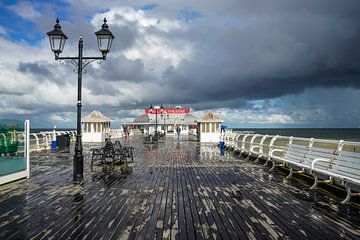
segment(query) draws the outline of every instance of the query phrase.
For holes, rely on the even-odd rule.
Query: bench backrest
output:
[[[252,138],[250,142],[250,152],[256,154],[256,155],[260,154],[260,147],[261,149],[260,143],[262,143],[262,140],[264,136],[259,134],[255,134]]]
[[[310,167],[312,163],[316,158],[328,159],[331,161],[329,162],[320,161],[316,162],[316,168],[319,169],[325,170],[329,169],[329,168],[333,161],[335,161],[338,155],[338,151],[335,149],[331,149],[315,147],[309,147],[309,151],[307,155],[306,162]]]
[[[121,149],[122,147],[121,143],[119,142],[121,141],[115,141],[114,146],[115,149]]]
[[[329,170],[346,177],[358,180],[360,180],[360,153],[359,149],[360,147],[360,143],[353,143],[355,144],[350,144],[356,146],[352,152],[350,151],[346,151],[342,149],[340,150],[338,155],[336,159],[331,165]],[[344,142],[344,145],[348,143]]]
[[[243,139],[242,141],[242,145],[241,150],[243,151],[250,152],[251,142],[251,140],[255,134],[246,134]]]
[[[328,140],[320,140],[320,142],[324,143],[323,141],[329,142],[327,145],[331,146],[333,145],[338,147],[334,148],[329,147],[329,148],[313,146],[315,145],[315,141],[319,141],[312,138],[308,140],[307,144],[307,139],[301,138],[291,138],[289,142],[290,142],[285,149],[284,158],[288,159],[293,162],[301,163],[306,165],[310,168],[313,161],[318,158],[330,159],[330,163],[328,162],[318,161],[315,166],[320,169],[328,169],[330,164],[336,159],[337,155],[340,146],[341,140],[338,145],[336,141]],[[306,144],[294,144],[292,141],[299,140],[304,143],[304,139]]]
[[[114,146],[112,142],[110,141],[106,142],[106,143],[103,149],[104,153],[112,152],[114,150]]]
[[[283,158],[287,159],[292,162],[300,163],[304,163],[306,161],[308,150],[308,146],[298,145],[300,144],[289,143],[285,149],[284,157]]]

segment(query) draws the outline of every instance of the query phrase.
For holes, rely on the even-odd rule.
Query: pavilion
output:
[[[84,116],[82,119],[83,133],[83,142],[104,142],[106,137],[109,137],[110,131],[111,122],[112,120],[102,114],[102,113],[98,111],[94,111],[89,114],[90,115]]]

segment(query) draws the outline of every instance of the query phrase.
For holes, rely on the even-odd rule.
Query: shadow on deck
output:
[[[135,147],[134,167],[127,173],[122,172],[119,167],[99,166],[90,171],[90,157],[88,151],[85,160],[85,182],[76,186],[72,182],[72,152],[45,152],[31,154],[32,179],[13,183],[0,187],[0,239],[39,239],[43,238],[64,239],[116,239],[120,238],[141,239],[146,238],[169,239],[272,239],[279,238],[302,239],[360,239],[360,218],[359,209],[342,205],[322,193],[308,190],[301,182],[291,183],[284,181],[282,176],[252,162],[236,158],[227,153],[221,157],[217,147],[183,139],[179,141],[170,137],[156,145],[144,145],[142,136],[131,138],[129,143]]]

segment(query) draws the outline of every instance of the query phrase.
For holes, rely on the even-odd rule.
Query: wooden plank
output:
[[[164,168],[164,180],[163,178],[164,183],[164,191],[163,191],[161,200],[159,213],[158,216],[156,223],[156,228],[155,235],[156,239],[162,239],[165,222],[165,214],[167,209],[166,206],[168,199],[170,187],[170,181],[171,167],[169,166]]]
[[[294,238],[325,239],[329,236],[336,238],[358,239],[360,235],[360,220],[350,206],[340,206],[344,209],[339,213],[338,206],[326,196],[305,190],[308,186],[300,187],[283,182],[283,177],[275,173],[269,173],[260,166],[251,162],[237,159],[229,152],[220,157],[218,148],[211,145],[194,143],[189,141],[172,142],[171,138],[151,149],[144,147],[141,141],[132,143],[137,145],[136,158],[136,166],[131,174],[120,178],[116,172],[110,171],[91,176],[88,168],[85,169],[87,178],[82,187],[84,191],[75,189],[71,181],[71,157],[67,154],[50,154],[35,158],[32,179],[0,192],[0,239],[48,238],[95,239],[142,238],[173,239],[177,238],[210,239],[215,238],[232,239]],[[343,168],[348,167],[348,162],[338,165]],[[344,160],[353,159],[351,155]],[[154,168],[153,174],[148,170]],[[334,167],[338,166],[335,160]]]

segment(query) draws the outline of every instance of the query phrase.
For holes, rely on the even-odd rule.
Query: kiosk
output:
[[[197,137],[199,142],[208,142],[219,143],[220,137],[220,125],[223,121],[222,119],[209,112],[207,112],[197,120]]]

